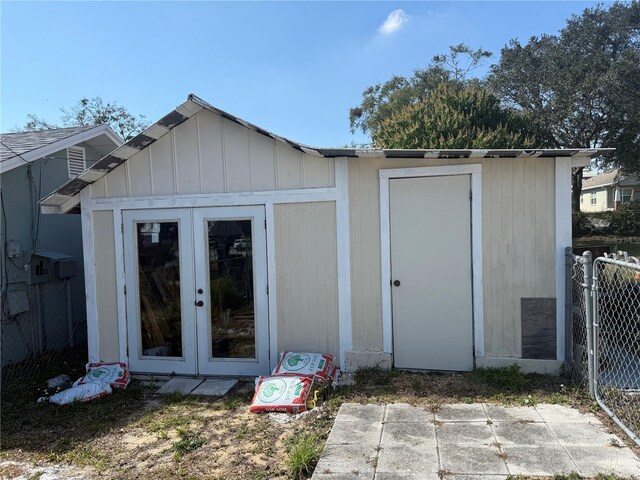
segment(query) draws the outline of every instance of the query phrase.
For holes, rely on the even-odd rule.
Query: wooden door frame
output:
[[[380,224],[381,258],[382,327],[383,349],[385,353],[393,354],[393,343],[391,285],[390,209],[389,180],[399,178],[469,175],[471,178],[471,248],[472,270],[472,304],[474,340],[474,358],[484,357],[484,329],[483,306],[482,263],[482,199],[481,164],[469,164],[459,165],[394,169],[383,169],[379,170],[380,192]]]

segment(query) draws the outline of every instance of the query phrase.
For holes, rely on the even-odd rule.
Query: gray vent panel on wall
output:
[[[556,298],[521,298],[522,358],[533,359],[556,359]]]

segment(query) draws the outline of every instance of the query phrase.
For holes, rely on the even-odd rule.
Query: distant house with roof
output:
[[[628,204],[635,201],[640,201],[640,181],[637,177],[623,175],[618,168],[607,172],[592,176],[584,179],[582,185],[582,193],[580,199],[580,210],[586,212],[592,212],[609,211],[617,209],[619,206]]]
[[[122,143],[122,139],[107,125],[55,129],[32,132],[4,133],[0,135],[0,182],[1,230],[0,253],[2,280],[1,302],[2,306],[2,366],[14,363],[41,352],[65,348],[84,341],[86,337],[86,321],[81,226],[80,215],[58,216],[39,215],[38,200],[75,177]]]

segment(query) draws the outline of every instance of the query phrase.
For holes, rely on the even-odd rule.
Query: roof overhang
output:
[[[610,148],[590,149],[403,149],[325,148],[311,147],[275,134],[215,107],[191,93],[185,102],[137,135],[94,164],[76,178],[71,180],[40,201],[42,213],[66,213],[78,205],[80,191],[101,178],[139,152],[170,132],[171,129],[181,124],[202,110],[208,110],[230,121],[275,140],[303,153],[314,156],[328,158],[348,157],[357,158],[425,158],[429,159],[458,158],[525,158],[548,157],[571,157],[573,166],[587,166],[591,158],[611,153],[614,149]]]
[[[48,144],[25,153],[10,158],[2,162],[2,173],[6,172],[23,165],[26,163],[30,163],[41,158],[55,153],[83,142],[89,143],[93,140],[103,135],[115,145],[121,145],[123,141],[108,125],[98,125],[93,128],[84,131]]]

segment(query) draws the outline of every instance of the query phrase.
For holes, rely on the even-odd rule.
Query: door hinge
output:
[[[264,227],[266,231],[267,228],[267,221],[265,218],[264,223]]]
[[[269,286],[267,283],[266,288],[266,292],[268,296],[269,294]]]
[[[126,297],[127,292],[126,283],[123,287],[124,294]]]
[[[471,189],[469,192],[469,200],[472,201],[472,197],[473,193]]]
[[[125,224],[121,223],[121,233],[124,234],[124,225]]]

